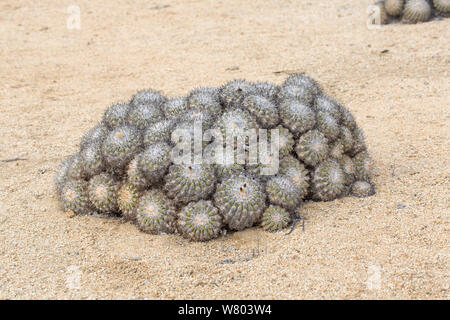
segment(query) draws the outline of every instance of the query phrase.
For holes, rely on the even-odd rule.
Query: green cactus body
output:
[[[344,146],[341,140],[336,140],[333,145],[332,144],[330,148],[329,155],[330,157],[336,160],[340,160],[344,155]]]
[[[178,230],[182,236],[190,240],[199,241],[204,241],[216,238],[220,235],[223,224],[222,218],[218,210],[211,201],[201,200],[197,202],[191,202],[182,209],[178,216],[178,223],[177,221]]]
[[[164,104],[167,100],[167,98],[159,92],[152,89],[148,89],[146,90],[142,90],[137,92],[133,97],[130,103],[131,107],[135,107],[142,104],[148,105],[152,105],[158,107]]]
[[[208,158],[209,163],[213,164],[215,168],[218,181],[222,181],[231,177],[231,176],[238,175],[245,172],[245,168],[244,164],[239,164],[235,162],[235,157],[234,153],[229,154],[224,151],[222,161],[220,162],[213,159],[212,160]],[[209,147],[214,147],[209,144],[206,149],[212,158],[215,154],[214,151],[209,151]]]
[[[202,112],[206,112],[212,114],[216,114],[221,113],[222,108],[219,101],[218,90],[214,90],[213,88],[200,88],[191,92],[188,98],[189,109]]]
[[[254,83],[249,82],[244,80],[235,80],[227,83],[221,87],[219,95],[220,100],[223,105],[227,108],[233,108],[240,107],[242,102],[245,97],[253,94],[257,94],[258,90]]]
[[[282,175],[278,175],[268,180],[266,186],[266,192],[269,199],[270,203],[281,206],[289,210],[293,209],[301,203],[302,199],[302,191],[293,181],[290,176]]]
[[[433,0],[433,2],[434,6],[439,13],[443,14],[449,14],[450,12],[450,1],[448,0]],[[445,15],[447,16],[449,15]]]
[[[284,86],[292,85],[295,86],[308,88],[309,91],[315,96],[317,96],[321,94],[321,90],[320,86],[317,81],[310,77],[304,74],[293,74],[286,79],[284,83]]]
[[[365,138],[363,133],[361,129],[357,128],[355,128],[352,133],[353,141],[353,147],[350,153],[354,155],[355,154],[359,153],[366,150]]]
[[[344,172],[338,162],[334,160],[326,160],[319,165],[314,171],[312,182],[313,190],[315,198],[324,201],[328,201],[333,200],[341,195],[345,190],[346,184],[346,177]]]
[[[87,146],[80,151],[80,157],[81,165],[83,168],[84,177],[89,178],[100,173],[104,169],[103,154],[102,156],[101,144],[94,143]]]
[[[189,240],[206,241],[217,237],[228,230],[241,230],[260,224],[265,230],[276,231],[285,228],[296,214],[298,219],[302,203],[310,201],[329,201],[348,195],[363,197],[371,195],[376,191],[371,178],[370,158],[363,133],[349,110],[325,94],[315,80],[303,74],[295,74],[288,77],[281,86],[265,82],[231,81],[218,88],[196,88],[184,97],[169,99],[153,89],[138,91],[129,103],[115,103],[105,111],[102,121],[82,136],[79,149],[57,169],[54,182],[58,200],[65,211],[77,214],[101,213],[120,214],[146,232],[155,234],[178,233]],[[278,148],[272,144],[279,135]],[[386,5],[399,2],[386,0]]]
[[[125,183],[127,184],[123,184],[117,192],[117,203],[120,210],[123,216],[128,220],[134,220],[136,217],[136,208],[139,201],[140,195],[139,190],[130,183]]]
[[[68,179],[68,173],[71,165],[72,157],[70,157],[61,163],[55,174],[54,179],[55,189],[59,197],[61,196],[61,192],[64,186],[64,185]]]
[[[223,113],[221,117],[218,121],[217,127],[220,129],[222,134],[224,138],[224,142],[226,142],[226,135],[231,132],[233,135],[238,129],[242,129],[243,134],[245,134],[247,130],[258,128],[256,122],[250,114],[246,111],[238,109],[233,109]]]
[[[103,123],[101,123],[96,126],[90,130],[84,135],[83,136],[80,145],[80,149],[84,149],[87,146],[93,144],[102,144],[109,132],[107,126]]]
[[[191,165],[173,165],[169,168],[169,172],[165,177],[165,184],[164,188],[168,196],[177,202],[186,203],[190,201],[195,201],[209,197],[214,190],[216,180],[214,167],[211,165],[193,164]]]
[[[160,107],[158,106],[146,104],[139,104],[133,108],[130,112],[128,117],[128,121],[129,125],[137,127],[140,130],[144,130],[150,125],[157,122],[164,120],[164,116],[162,111]]]
[[[351,151],[354,147],[354,140],[352,131],[347,127],[343,126],[342,128],[341,126],[340,138],[339,140],[343,147],[343,151],[346,153]]]
[[[431,16],[431,7],[429,3],[425,0],[408,0],[405,5],[403,13],[403,21],[406,22],[411,23],[424,22],[429,20]]]
[[[141,137],[139,133],[132,127],[127,126],[123,126],[115,129],[109,133],[102,145],[102,150],[103,156],[105,160],[111,167],[116,168],[120,168],[126,166],[128,163],[140,149],[141,145]]]
[[[266,82],[258,82],[253,85],[255,86],[257,95],[261,96],[274,102],[278,99],[277,98],[280,88],[279,86]]]
[[[291,154],[294,150],[295,142],[293,134],[286,128],[280,125],[275,128],[279,130],[279,152],[280,158],[284,157]],[[270,131],[269,134],[270,136]]]
[[[314,103],[315,96],[311,88],[303,86],[291,85],[283,85],[280,89],[279,94],[278,92],[278,97],[280,101],[289,100],[293,100],[308,106]]]
[[[357,180],[370,181],[371,176],[370,171],[371,173],[371,160],[369,154],[366,152],[361,152],[354,156],[353,161],[355,165],[356,171],[356,178]]]
[[[393,16],[400,16],[403,10],[405,0],[384,0],[384,4],[386,12],[390,15]]]
[[[135,158],[130,161],[127,167],[126,172],[127,181],[134,187],[139,190],[143,190],[147,188],[149,184],[149,182],[145,176],[144,172],[141,171],[138,165],[138,157],[136,156]]]
[[[93,177],[89,181],[88,189],[89,199],[96,209],[102,213],[107,213],[112,214],[118,212],[117,197],[118,183],[110,174],[102,173]]]
[[[176,210],[174,205],[171,200],[166,197],[161,191],[155,190],[149,190],[142,194],[136,207],[136,220],[140,229],[145,232],[155,234],[167,234],[174,233],[176,229]]]
[[[373,195],[375,192],[373,187],[369,182],[365,181],[355,181],[351,187],[351,193],[353,196],[360,197],[367,197]]]
[[[214,198],[215,203],[224,219],[225,224],[232,230],[242,230],[253,225],[258,222],[265,207],[266,198],[262,184],[257,180],[244,175],[240,175],[231,177],[218,185]]]
[[[308,105],[301,102],[296,101],[292,100],[284,100],[279,107],[280,117],[283,124],[292,132],[297,135],[301,134],[311,129],[315,126],[316,122],[316,116],[313,110]]]
[[[317,127],[329,140],[330,141],[334,141],[340,134],[340,130],[341,130],[340,126],[338,122],[331,114],[321,111],[320,110],[317,114]]]
[[[299,139],[296,146],[296,152],[299,158],[308,165],[315,166],[324,159],[328,156],[329,148],[328,140],[323,133],[319,131],[314,129],[302,135]]]
[[[131,109],[129,104],[123,103],[118,103],[120,104],[115,104],[109,107],[105,112],[103,118],[103,123],[111,130],[121,126],[123,126],[127,124],[127,120],[130,109]]]
[[[353,183],[355,179],[356,175],[356,167],[353,161],[349,156],[345,155],[343,155],[338,161],[342,168],[346,176],[346,184],[349,185]]]
[[[287,210],[279,206],[270,205],[264,212],[262,216],[261,226],[262,226],[264,230],[268,231],[272,231],[272,232],[281,230],[287,227],[291,221],[290,214]]]
[[[180,123],[184,125],[189,124],[193,129],[193,126],[199,123],[202,125],[203,130],[209,129],[216,121],[216,114],[213,113],[206,110],[206,111],[197,110],[193,109],[189,109],[179,120],[179,124]]]
[[[245,98],[242,103],[242,108],[246,110],[255,117],[262,128],[269,128],[273,127],[277,125],[279,121],[278,110],[274,104],[269,100],[261,96],[253,95]]]
[[[67,177],[73,179],[77,180],[84,179],[84,170],[82,158],[79,152],[71,157],[69,162],[68,165],[69,165],[67,169]]]
[[[280,163],[280,174],[288,178],[294,185],[298,190],[300,199],[306,198],[310,182],[309,172],[303,164],[293,156],[288,156],[282,159]]]
[[[146,146],[157,143],[161,142],[170,143],[171,134],[175,125],[175,121],[171,120],[163,120],[152,124],[148,126],[143,135],[143,140],[144,146]]]
[[[168,144],[162,143],[158,143],[156,144],[150,145],[141,153],[137,156],[138,166],[138,170],[142,172],[149,182],[153,183],[157,183],[161,180],[170,164],[171,160],[171,149]]]
[[[76,180],[70,179],[65,182],[61,189],[61,203],[64,211],[68,212],[72,212],[79,215],[91,213],[92,211],[91,203],[90,203],[87,190],[87,182],[83,180]]]
[[[180,98],[175,98],[167,100],[162,107],[162,110],[166,118],[172,120],[177,119],[183,116],[189,109],[188,101],[187,98],[183,97],[178,97]]]
[[[319,96],[318,96],[314,105],[315,110],[318,112],[323,112],[330,115],[339,122],[343,116],[342,107],[335,101],[329,97],[325,95],[321,95]]]
[[[357,126],[356,122],[353,116],[350,111],[346,108],[342,106],[341,105],[340,110],[341,120],[343,127],[347,127],[351,131],[355,129]]]

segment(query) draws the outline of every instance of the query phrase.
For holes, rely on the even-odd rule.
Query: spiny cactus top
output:
[[[281,86],[265,82],[231,81],[218,88],[197,88],[184,97],[168,99],[159,92],[151,89],[138,92],[130,101],[111,105],[105,112],[102,121],[82,137],[78,152],[63,162],[55,178],[56,189],[63,210],[79,214],[95,213],[119,216],[135,222],[141,231],[156,234],[178,233],[191,240],[202,241],[213,239],[230,230],[236,231],[255,226],[271,231],[276,231],[286,227],[299,214],[303,201],[329,201],[349,195],[363,197],[375,194],[370,172],[370,159],[362,133],[350,111],[327,95],[315,80],[303,74],[296,74],[287,78]],[[391,13],[395,11],[401,1],[389,1]]]

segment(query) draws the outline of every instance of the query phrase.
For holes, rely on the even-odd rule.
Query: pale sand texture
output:
[[[377,31],[366,28],[366,9],[374,0],[294,1],[66,1],[6,1],[0,3],[1,92],[0,101],[0,160],[23,156],[28,160],[0,163],[0,298],[164,298],[280,298],[285,299],[314,298],[449,298],[449,121],[450,19],[415,25],[388,25]],[[368,147],[374,161],[374,180],[378,194],[366,199],[346,198],[327,203],[312,203],[304,207],[305,231],[299,226],[288,236],[284,232],[272,234],[255,228],[205,243],[191,243],[178,236],[153,236],[139,232],[132,224],[116,219],[85,217],[70,218],[59,210],[52,186],[55,169],[65,157],[75,152],[82,134],[94,126],[110,103],[129,99],[136,90],[148,87],[160,89],[169,96],[183,95],[196,86],[216,86],[234,78],[282,82],[289,72],[305,72],[318,80],[326,91],[350,109],[366,135]],[[66,26],[68,5],[79,5],[81,9],[81,30],[69,30]]]

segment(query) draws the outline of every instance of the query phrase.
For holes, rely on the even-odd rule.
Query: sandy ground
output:
[[[297,1],[142,1],[118,0],[113,2],[95,1],[8,1],[0,3],[1,94],[0,99],[0,161],[19,157],[27,160],[0,162],[0,298],[90,299],[129,298],[167,299],[182,298],[279,298],[284,299],[319,298],[395,298],[420,299],[449,298],[449,121],[450,19],[415,25],[388,25],[377,31],[366,28],[366,9],[373,0]],[[70,218],[58,209],[52,183],[55,169],[64,158],[75,151],[82,135],[100,119],[105,108],[114,101],[127,100],[138,88],[155,87],[170,96],[181,95],[196,86],[215,86],[234,78],[282,82],[289,72],[305,72],[319,80],[325,91],[350,108],[366,135],[368,147],[373,157],[377,195],[366,199],[347,198],[327,203],[313,203],[304,207],[305,229],[298,227],[289,235],[284,232],[272,234],[255,228],[205,243],[191,243],[178,236],[154,236],[141,233],[132,225],[119,220],[90,217]],[[67,28],[67,7],[76,4],[81,10],[80,30]]]

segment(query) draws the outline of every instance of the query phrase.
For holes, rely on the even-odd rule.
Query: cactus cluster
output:
[[[205,241],[218,237],[226,230],[238,231],[257,225],[270,232],[284,229],[299,214],[302,203],[306,201],[329,201],[349,195],[364,197],[374,194],[370,171],[370,158],[366,148],[363,135],[349,110],[325,94],[317,82],[304,74],[293,74],[280,86],[268,83],[234,80],[218,88],[197,88],[185,97],[169,99],[154,90],[139,91],[130,101],[112,105],[105,111],[102,121],[82,137],[78,152],[63,162],[55,178],[56,190],[63,210],[79,214],[97,213],[122,217],[135,223],[141,231],[154,234],[177,233],[190,240]],[[188,144],[187,160],[200,159],[200,162],[176,162],[174,155],[180,154],[179,143],[184,139]],[[218,146],[233,152],[224,154],[223,162],[216,161]],[[271,147],[270,152],[260,153],[264,142]],[[275,171],[265,171],[271,163],[277,163]],[[197,123],[200,123],[200,142],[194,139],[198,132]],[[252,162],[252,150],[256,150],[256,162]],[[243,156],[239,161],[237,153],[240,148]],[[207,129],[214,129],[216,134],[207,134]],[[249,135],[251,131],[258,133],[254,139]],[[279,144],[272,150],[271,140]],[[182,129],[184,134],[176,135]],[[226,138],[232,132],[231,139]]]
[[[450,17],[450,0],[383,0],[375,2],[374,6],[380,15],[379,24],[386,24],[395,22],[408,23],[426,22],[434,18],[445,17],[443,18]]]

